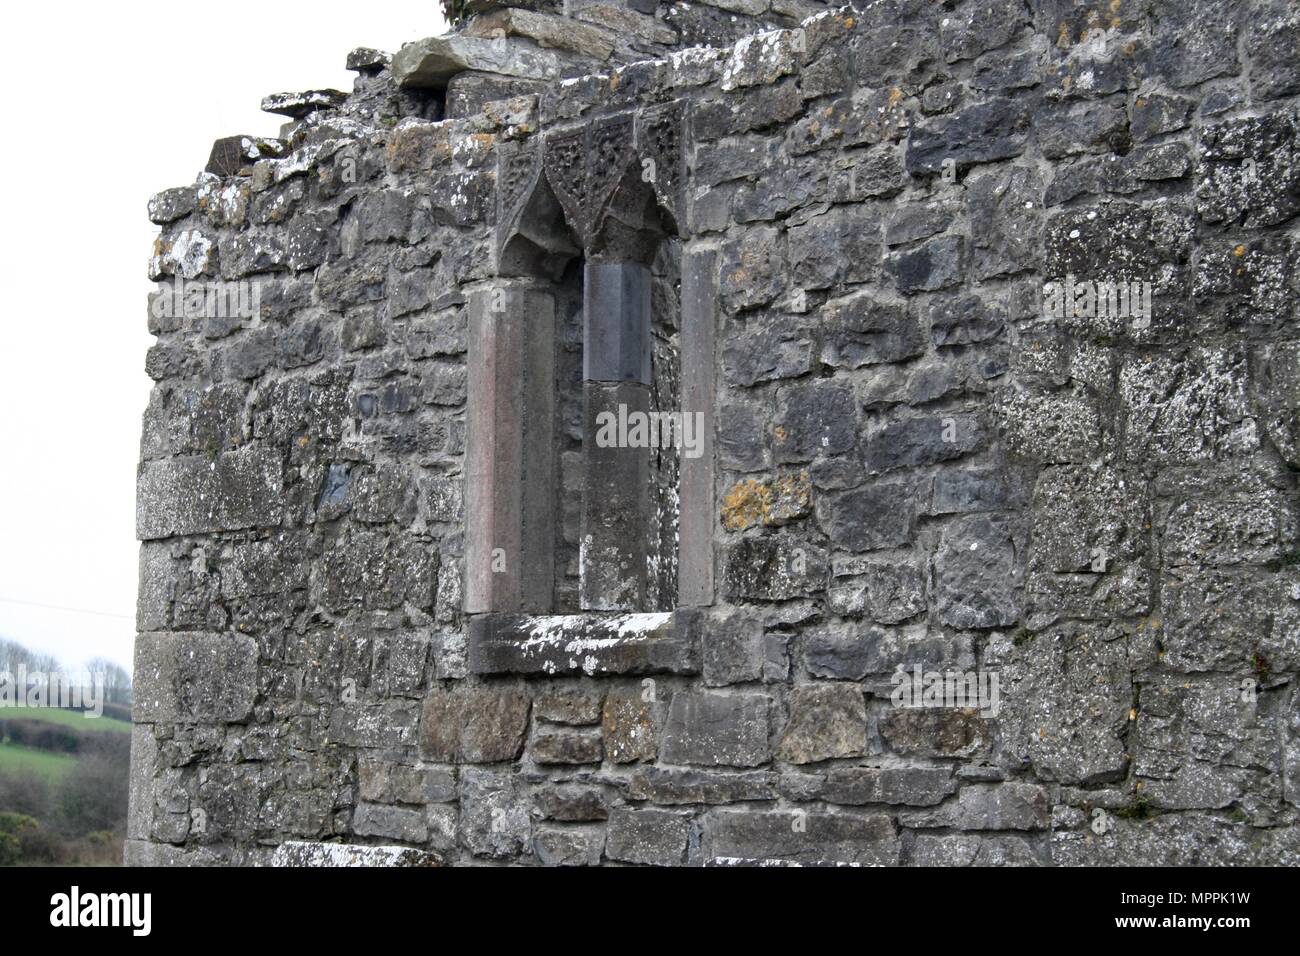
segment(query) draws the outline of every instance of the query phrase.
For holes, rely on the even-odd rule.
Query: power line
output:
[[[51,604],[0,597],[0,603],[19,605],[88,615],[130,620],[134,620],[134,616],[130,615]]]

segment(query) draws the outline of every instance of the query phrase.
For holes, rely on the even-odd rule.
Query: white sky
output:
[[[350,90],[353,75],[342,68],[348,51],[359,45],[393,51],[404,42],[446,32],[438,0],[273,0],[236,9],[187,4],[80,1],[12,5],[6,10],[8,79],[3,93],[6,130],[0,163],[7,213],[0,235],[0,266],[7,308],[0,340],[0,635],[57,655],[69,667],[98,655],[131,666],[138,551],[134,535],[134,490],[141,421],[151,383],[142,369],[151,338],[146,330],[147,263],[156,229],[146,218],[146,199],[163,188],[193,182],[219,136],[245,133],[275,135],[282,118],[259,112],[260,97],[273,92],[328,87]],[[26,606],[14,600],[101,612],[91,615]]]

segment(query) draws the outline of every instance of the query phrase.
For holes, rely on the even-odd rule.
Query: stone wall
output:
[[[141,577],[129,861],[146,863],[901,864],[1295,864],[1300,862],[1300,522],[1300,300],[1294,253],[1300,209],[1300,14],[1284,0],[880,1],[799,18],[804,4],[588,4],[482,5],[451,40],[352,54],[356,91],[279,95],[264,105],[291,118],[278,140],[220,140],[199,182],[154,196],[150,376],[139,482]],[[656,466],[653,498],[677,529],[677,593],[598,612],[573,582],[579,542],[603,495],[625,495],[618,463],[592,466],[590,433],[576,417],[606,380],[580,370],[584,264],[631,259],[653,246],[654,399],[708,412],[709,456]],[[897,706],[917,672],[956,675],[998,695]],[[179,287],[257,294],[252,314],[169,308]],[[569,19],[620,34],[610,49],[559,50],[542,32]],[[687,22],[789,27],[742,37],[691,32]],[[474,575],[507,529],[506,576]]]

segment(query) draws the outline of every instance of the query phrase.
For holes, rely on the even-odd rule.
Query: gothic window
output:
[[[677,225],[681,183],[680,112],[671,106],[639,117],[615,116],[549,136],[544,143],[505,144],[498,159],[497,277],[472,294],[470,303],[469,440],[467,474],[466,611],[479,614],[646,613],[712,602],[711,428],[713,302],[691,282],[711,269],[712,256],[696,256],[686,276]],[[685,354],[683,341],[694,337],[698,356]],[[703,328],[686,328],[692,313]],[[683,317],[683,292],[690,301]]]

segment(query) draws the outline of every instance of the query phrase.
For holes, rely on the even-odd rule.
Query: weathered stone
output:
[[[351,71],[367,74],[377,72],[387,67],[391,61],[391,55],[375,49],[366,47],[356,47],[348,53],[345,63],[345,68]]]
[[[469,768],[462,773],[460,799],[459,838],[474,856],[499,860],[515,859],[529,850],[532,840],[532,826],[527,801],[513,775],[504,771]]]
[[[777,423],[774,428],[778,459],[784,461],[807,461],[820,454],[838,454],[852,449],[855,438],[855,411],[852,393],[848,386],[832,381],[781,387],[778,391],[778,410]]]
[[[358,777],[361,797],[365,800],[382,803],[420,804],[427,802],[441,802],[455,799],[455,772],[441,768],[417,768],[388,762],[374,758],[359,760]]]
[[[811,487],[808,474],[805,470],[798,474],[763,482],[751,478],[735,485],[724,496],[721,509],[722,525],[729,530],[740,531],[755,525],[773,527],[787,524],[810,513],[811,507]]]
[[[437,557],[416,539],[401,535],[390,535],[382,531],[355,531],[343,539],[343,546],[337,546],[324,560],[323,603],[332,610],[341,611],[351,608],[396,609],[408,601],[417,608],[432,608],[438,573]]]
[[[861,605],[857,613],[881,624],[895,624],[913,617],[925,609],[926,580],[919,567],[908,563],[892,562],[865,562],[844,570],[836,569],[836,578],[850,577],[861,584]],[[835,587],[845,587],[838,583]]]
[[[394,807],[363,803],[357,807],[353,817],[352,831],[360,836],[387,838],[413,843],[423,843],[429,834],[422,810]]]
[[[424,700],[420,735],[421,751],[428,759],[445,762],[490,763],[516,759],[521,751],[528,722],[530,700],[518,687],[497,688],[486,686],[477,688],[461,688],[450,691],[438,688]]]
[[[633,810],[620,808],[611,812],[607,829],[605,853],[609,859],[624,862],[663,866],[684,864],[690,828],[690,816],[669,811],[655,810]]]
[[[252,710],[258,687],[258,651],[256,641],[244,635],[191,633],[148,633],[137,636],[135,648],[135,686],[133,718],[142,723],[170,722],[237,723],[245,721]]]
[[[957,789],[950,768],[902,767],[851,767],[830,769],[824,782],[814,789],[818,797],[832,803],[851,805],[883,804],[916,806],[929,806],[939,803]]]
[[[730,57],[724,65],[720,85],[723,91],[752,86],[769,84],[784,75],[794,72],[796,67],[795,56],[802,35],[801,31],[769,31],[745,37],[737,43]]]
[[[534,714],[537,719],[549,722],[570,725],[592,725],[600,723],[603,698],[601,694],[574,688],[572,689],[559,689],[542,694],[536,697],[533,702]]]
[[[856,368],[912,358],[921,354],[925,348],[924,335],[916,319],[904,304],[881,301],[877,295],[858,294],[826,305],[827,321],[830,331],[823,348],[823,361],[829,364]]]
[[[1064,466],[1043,470],[1035,488],[1033,505],[1034,521],[1031,531],[1032,562],[1037,567],[1056,572],[1109,571],[1113,562],[1140,559],[1147,553],[1146,532],[1150,525],[1151,515],[1142,484],[1133,479],[1126,479],[1113,469]]]
[[[882,628],[850,623],[836,623],[808,629],[802,641],[805,667],[812,676],[849,680],[861,680],[866,676],[891,674],[900,668],[922,665],[927,668],[968,667],[974,663],[968,640],[929,630],[923,625],[900,628]]]
[[[534,832],[533,853],[543,866],[593,866],[599,864],[603,849],[604,833],[587,829],[539,827]]]
[[[771,755],[769,740],[769,697],[761,694],[725,694],[713,692],[679,692],[673,696],[664,730],[660,757],[665,763],[683,765],[753,767],[767,762]]]
[[[948,117],[934,118],[915,125],[909,137],[906,158],[906,169],[914,175],[923,173],[938,174],[943,170],[945,161],[951,161],[958,170],[977,164],[1015,157],[1023,151],[1029,125],[1029,115],[1023,107],[1008,99],[994,99],[961,110]]]
[[[1259,830],[1218,816],[1190,813],[1169,813],[1146,819],[1127,819],[1111,817],[1112,830],[1099,839],[1089,831],[1057,834],[1051,846],[1053,863],[1062,866],[1187,866],[1292,865],[1296,857],[1295,847],[1271,836],[1279,831]]]
[[[944,867],[967,866],[985,867],[1008,866],[1040,866],[1046,864],[1043,849],[1019,837],[1000,835],[975,835],[959,834],[939,836],[920,833],[910,847],[909,865]]]
[[[543,47],[565,50],[602,60],[607,59],[614,50],[618,37],[611,31],[562,17],[527,10],[506,8],[475,17],[470,23],[464,35],[492,39],[503,33],[507,36],[521,36],[535,41]]]
[[[959,210],[955,203],[933,202],[922,205],[903,206],[887,215],[885,222],[885,241],[888,246],[894,246],[929,237],[946,230],[958,216]]]
[[[1260,720],[1260,700],[1255,693],[1244,692],[1238,678],[1215,677],[1196,682],[1161,680],[1143,685],[1138,699],[1133,748],[1133,773],[1140,783],[1144,800],[1161,809],[1223,808],[1240,801],[1249,811],[1274,802],[1278,795],[1279,755],[1274,731]]]
[[[633,689],[614,691],[607,695],[602,712],[602,728],[606,754],[616,764],[656,760],[659,750],[659,730],[662,720],[661,707],[657,705],[653,683]]]
[[[915,529],[911,488],[903,483],[877,482],[863,488],[833,496],[822,496],[817,503],[818,524],[835,540],[848,550],[863,551],[902,546],[910,542]]]
[[[609,812],[605,797],[600,789],[575,786],[557,786],[539,791],[536,795],[536,805],[539,813],[546,819],[568,822],[594,821],[607,819]]]
[[[166,224],[184,218],[196,209],[196,190],[192,187],[177,187],[159,192],[150,198],[148,205],[148,214],[151,222],[158,224]]]
[[[1131,145],[1127,114],[1121,103],[1102,104],[1090,103],[1064,103],[1049,107],[1038,121],[1037,135],[1045,156],[1053,160],[1083,154],[1127,152]]]
[[[1238,32],[1236,24],[1230,21],[1215,23],[1213,15],[1217,8],[1205,0],[1191,0],[1185,3],[1161,5],[1162,18],[1168,17],[1168,27],[1154,38],[1145,56],[1151,72],[1176,88],[1191,86],[1218,76],[1235,74],[1239,72],[1237,57]]]
[[[1000,510],[1011,502],[1010,481],[998,470],[977,469],[963,470],[952,468],[939,471],[935,477],[932,491],[931,512],[935,514],[963,513]]]
[[[1001,332],[1005,323],[1005,316],[995,307],[991,307],[977,296],[959,296],[951,298],[939,299],[932,304],[928,312],[932,341],[936,347],[972,344],[993,338]]]
[[[1251,9],[1244,49],[1250,50],[1249,73],[1251,93],[1257,102],[1300,93],[1300,81],[1289,67],[1300,57],[1300,20],[1294,7],[1280,0],[1271,0]]]
[[[1049,396],[1036,390],[1009,390],[1000,395],[993,409],[1007,449],[1015,456],[1047,463],[1083,461],[1096,452],[1101,440],[1101,417],[1095,401],[1085,392],[1057,392]]]
[[[320,110],[329,110],[338,108],[346,100],[346,94],[333,89],[272,94],[262,99],[261,108],[264,112],[283,115],[298,119]]]
[[[630,780],[628,794],[629,798],[664,805],[707,804],[723,804],[743,801],[775,799],[776,794],[776,774],[764,772],[727,772],[647,768],[636,773]]]
[[[802,96],[798,85],[792,79],[773,86],[758,86],[743,92],[735,93],[723,100],[700,102],[694,111],[692,121],[696,138],[701,141],[715,140],[722,137],[737,135],[789,120],[801,112]]]
[[[719,291],[725,304],[736,311],[770,303],[785,287],[784,253],[778,245],[778,233],[773,229],[758,228],[749,230],[740,238],[726,243],[721,252]]]
[[[796,539],[788,537],[756,537],[742,539],[727,549],[723,577],[723,592],[727,597],[763,600],[780,600],[812,594],[824,589],[827,569],[825,552],[818,548],[805,546]]]
[[[421,712],[419,706],[413,701],[400,700],[369,704],[346,704],[335,707],[331,714],[325,740],[349,747],[384,748],[411,747],[418,742]]]
[[[1140,142],[1161,134],[1184,128],[1194,105],[1194,101],[1185,97],[1155,93],[1138,95],[1134,100],[1131,109],[1130,129],[1134,140]]]
[[[508,76],[532,79],[553,79],[559,75],[561,67],[557,55],[516,40],[488,40],[472,37],[454,36],[430,38],[403,45],[393,58],[391,68],[398,85],[406,89],[445,88],[449,79],[464,71],[476,70]]]
[[[651,449],[644,443],[630,445],[616,437],[622,422],[634,417],[645,422],[650,409],[650,388],[634,381],[617,384],[583,381],[583,434],[589,437],[589,450],[583,455],[579,538],[580,606],[586,611],[631,611],[645,606],[648,586],[647,546],[650,501],[643,491],[649,482]],[[616,433],[613,440],[603,436],[607,431]],[[644,357],[648,372],[649,350]]]
[[[1130,360],[1119,371],[1119,393],[1125,421],[1125,456],[1131,461],[1183,462],[1221,458],[1253,451],[1259,440],[1254,419],[1250,413],[1244,370],[1244,356],[1238,352],[1206,348],[1178,357],[1168,355]]]
[[[535,763],[546,765],[566,765],[599,764],[603,758],[603,747],[600,733],[575,731],[553,732],[537,732],[529,746],[529,754]]]
[[[941,757],[970,757],[986,754],[991,746],[991,733],[986,720],[970,709],[903,709],[895,708],[885,713],[880,720],[880,733],[888,745],[899,753],[914,756]]]
[[[169,537],[177,535],[279,525],[282,514],[283,465],[280,454],[269,448],[249,447],[218,455],[215,461],[203,457],[179,458],[142,464],[137,483],[137,536],[143,540]]]
[[[726,811],[719,810],[706,817],[705,829],[707,853],[714,862],[732,863],[781,861],[806,865],[892,865],[898,863],[899,843],[889,818],[882,814],[854,815],[810,812]]]
[[[952,16],[945,17],[940,24],[940,43],[944,58],[949,63],[974,57],[983,52],[1001,46],[1011,40],[1026,22],[1025,10],[1023,6],[1010,0],[1002,0],[979,7],[969,7]]]
[[[1035,86],[1039,83],[1041,76],[1041,52],[1035,48],[1022,53],[1010,55],[1003,50],[980,55],[975,61],[970,85],[978,90],[1005,91]]]
[[[442,860],[435,854],[410,847],[392,846],[367,846],[295,841],[287,841],[276,847],[269,864],[275,867],[432,867],[442,865]]]
[[[936,603],[941,620],[955,627],[980,628],[1008,626],[1017,622],[1020,615],[1020,584],[1023,574],[1009,530],[996,520],[982,516],[960,518],[945,530],[935,561]]]
[[[977,417],[963,414],[940,414],[936,415],[915,415],[887,421],[866,436],[864,460],[869,473],[878,473],[897,469],[937,464],[958,458],[977,450],[985,443],[985,428]]]
[[[470,622],[470,668],[477,674],[590,674],[694,673],[698,671],[698,618],[689,611],[675,613],[541,616],[493,615],[479,617]]]
[[[956,285],[963,279],[968,257],[964,238],[960,236],[943,236],[923,242],[917,247],[896,253],[886,260],[886,270],[893,276],[898,290],[904,293],[938,290]]]
[[[1024,783],[1004,783],[1000,784],[970,784],[961,788],[957,801],[934,809],[908,811],[900,815],[900,822],[909,827],[951,827],[964,830],[1044,830],[1050,826],[1050,802],[1046,788]]]
[[[765,634],[762,619],[745,611],[731,610],[728,614],[711,617],[706,625],[702,640],[702,668],[705,685],[720,686],[763,679],[765,670],[766,654]]]
[[[680,39],[677,31],[650,16],[631,8],[597,0],[577,0],[570,7],[571,15],[576,19],[607,27],[623,37],[628,37],[644,43],[672,45]]]
[[[1178,502],[1166,516],[1163,540],[1164,564],[1170,567],[1215,567],[1241,564],[1262,566],[1281,561],[1284,554],[1292,553],[1297,543],[1297,525],[1293,499],[1278,492],[1252,492],[1233,494]]]
[[[870,281],[878,275],[877,265],[881,252],[878,221],[861,211],[847,211],[840,206],[831,211],[812,218],[788,231],[788,256],[793,281],[799,287],[806,290],[827,288],[841,282],[857,282]]]
[[[776,753],[780,758],[796,764],[813,763],[828,759],[864,755],[867,746],[866,707],[861,688],[854,684],[833,683],[795,687],[787,697],[789,717]]]
[[[1253,668],[1258,655],[1277,657],[1280,664],[1295,658],[1295,651],[1286,648],[1290,641],[1282,636],[1291,629],[1290,582],[1280,581],[1274,588],[1237,570],[1171,569],[1162,578],[1159,601],[1164,614],[1159,637],[1165,661],[1180,672],[1196,672]]]
[[[1086,785],[1121,779],[1127,768],[1128,757],[1124,741],[1133,701],[1133,689],[1128,668],[1128,649],[1123,633],[1073,627],[1069,629],[1044,631],[1017,647],[1014,655],[1001,672],[1001,731],[1007,758],[1017,763],[1029,761],[1040,779]]]
[[[246,175],[253,163],[263,156],[264,148],[269,155],[274,150],[270,148],[270,142],[257,137],[241,135],[222,137],[214,142],[204,172],[223,177]]]
[[[1237,224],[1252,228],[1276,224],[1294,216],[1300,207],[1294,187],[1300,177],[1300,164],[1296,159],[1297,120],[1294,112],[1279,112],[1260,117],[1231,121],[1207,127],[1202,133],[1200,156],[1196,171],[1197,212],[1204,221]]]

